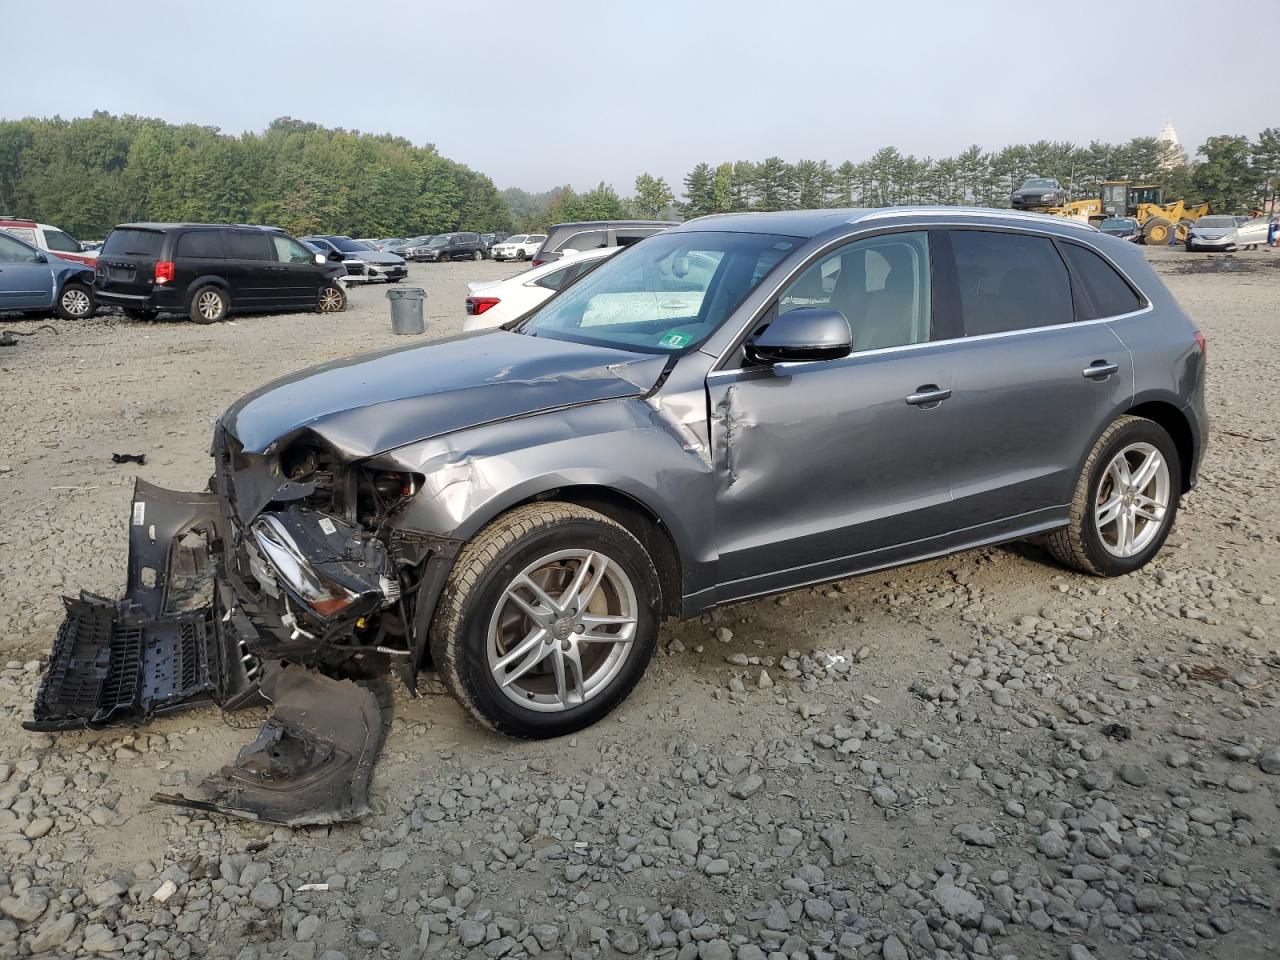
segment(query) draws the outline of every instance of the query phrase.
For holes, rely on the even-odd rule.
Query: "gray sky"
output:
[[[1280,0],[1122,0],[1039,3],[998,0],[899,0],[895,3],[800,0],[596,0],[338,3],[331,0],[177,3],[116,1],[68,5],[10,4],[5,11],[0,116],[82,116],[99,109],[216,126],[229,133],[260,129],[279,115],[435,143],[442,154],[490,175],[498,185],[538,190],[568,181],[581,190],[605,179],[626,195],[640,171],[665,176],[674,187],[695,162],[762,158],[861,160],[885,144],[922,156],[952,155],[973,142],[988,148],[1043,139],[1118,141],[1156,133],[1168,118],[1191,151],[1213,133],[1255,133],[1280,121],[1277,83],[1257,47],[1280,36]],[[1187,64],[1157,66],[1162,37],[1212,64],[1209,78],[1196,79]],[[1229,37],[1239,56],[1209,57],[1196,38]],[[54,9],[82,41],[69,45],[51,14]]]

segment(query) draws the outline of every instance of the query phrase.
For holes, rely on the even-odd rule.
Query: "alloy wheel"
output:
[[[510,581],[495,607],[487,633],[488,665],[495,683],[505,696],[527,709],[550,713],[577,707],[604,691],[617,676],[629,658],[637,628],[638,606],[635,589],[623,568],[599,551],[574,549],[558,551],[535,560]]]
[[[205,319],[211,321],[218,319],[223,311],[223,304],[221,296],[214,291],[206,290],[200,294],[197,303],[197,308],[201,316]]]
[[[1158,537],[1168,512],[1172,490],[1169,467],[1163,455],[1153,444],[1143,442],[1129,444],[1118,452],[1107,467],[1099,484],[1094,503],[1094,522],[1103,547],[1115,557],[1128,558],[1142,552]]]
[[[341,309],[342,305],[342,295],[340,291],[332,287],[327,287],[322,292],[320,298],[319,307],[322,312],[335,312]]]
[[[64,292],[61,298],[61,306],[67,314],[74,317],[81,317],[87,315],[92,307],[88,294],[82,290],[72,289]]]

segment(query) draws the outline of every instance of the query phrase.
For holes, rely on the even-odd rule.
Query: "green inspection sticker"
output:
[[[680,348],[688,345],[691,341],[691,336],[677,331],[673,331],[665,335],[659,342],[659,346],[674,348]]]

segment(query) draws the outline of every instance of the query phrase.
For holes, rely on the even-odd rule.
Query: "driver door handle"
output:
[[[941,388],[935,384],[927,384],[918,387],[916,391],[905,398],[905,402],[910,405],[928,408],[936,406],[951,396],[951,389]]]
[[[1118,364],[1103,360],[1096,360],[1082,371],[1082,375],[1087,379],[1101,380],[1119,372],[1119,368]]]

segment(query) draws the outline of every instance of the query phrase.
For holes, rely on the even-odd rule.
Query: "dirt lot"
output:
[[[355,827],[292,831],[184,813],[148,801],[153,789],[181,790],[231,758],[261,717],[194,711],[130,731],[39,736],[19,729],[59,619],[59,593],[120,591],[125,557],[125,517],[134,475],[178,489],[204,485],[211,422],[241,392],[303,365],[392,343],[384,287],[356,289],[341,316],[244,317],[213,327],[100,318],[0,351],[0,656],[4,746],[0,746],[0,954],[271,957],[572,956],[650,955],[681,960],[986,957],[1051,958],[1271,958],[1280,934],[1280,683],[1280,479],[1280,254],[1196,255],[1161,249],[1147,252],[1208,337],[1214,436],[1200,481],[1158,562],[1125,580],[1099,581],[1057,569],[1038,548],[1022,543],[737,606],[704,621],[667,626],[646,679],[612,718],[566,741],[516,744],[476,730],[434,684],[397,698],[395,722],[374,781],[374,814]],[[410,282],[427,288],[430,336],[458,330],[466,280],[510,275],[513,264],[414,266]],[[146,453],[146,466],[111,464],[115,453]]]

